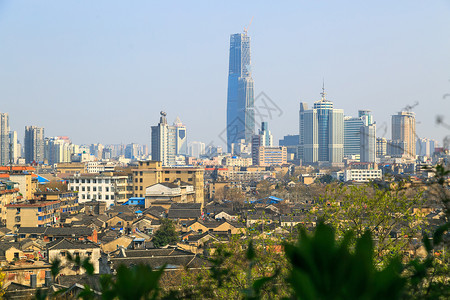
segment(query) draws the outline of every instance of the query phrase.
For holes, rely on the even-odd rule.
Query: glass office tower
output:
[[[247,143],[251,142],[251,139],[255,131],[254,108],[254,83],[251,74],[250,43],[250,39],[246,33],[231,35],[230,40],[229,72],[228,81],[227,110],[227,150],[231,153],[231,145],[241,139],[245,139]]]

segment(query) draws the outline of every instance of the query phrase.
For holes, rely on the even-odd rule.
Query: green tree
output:
[[[423,223],[423,215],[414,213],[414,208],[419,207],[423,204],[424,200],[420,191],[413,192],[400,186],[387,189],[381,189],[374,185],[366,184],[367,185],[355,186],[333,185],[327,187],[326,191],[317,199],[315,207],[310,213],[310,217],[321,219],[336,229],[337,236],[341,237],[349,230],[353,231],[359,238],[368,229],[375,241],[375,253],[378,262],[389,260],[393,256],[403,253],[408,250],[414,238],[420,242]]]
[[[161,247],[165,246],[169,244],[175,244],[178,240],[178,235],[176,231],[175,225],[173,221],[168,219],[163,219],[160,227],[156,232],[152,240],[154,246],[158,248]]]

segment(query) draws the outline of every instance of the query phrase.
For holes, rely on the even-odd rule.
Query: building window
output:
[[[169,178],[165,178],[165,181],[169,181]]]
[[[144,187],[140,186],[140,190],[143,190],[143,188]]]
[[[93,187],[93,192],[96,192],[97,190],[97,188],[95,187]]]
[[[188,181],[193,181],[193,179],[192,178],[188,178]]]
[[[109,192],[109,187],[105,187],[105,191],[108,192]]]
[[[165,171],[165,174],[169,174],[171,172],[169,171]]]
[[[142,183],[143,182],[143,178],[140,178],[140,183]]]
[[[15,218],[15,222],[20,222],[21,221],[21,217],[20,216],[16,216]]]

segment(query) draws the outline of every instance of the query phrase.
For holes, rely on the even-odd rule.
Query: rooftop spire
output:
[[[321,96],[322,94],[322,100],[325,100],[325,94],[326,96],[324,85],[324,78],[323,80],[323,84],[322,91]]]

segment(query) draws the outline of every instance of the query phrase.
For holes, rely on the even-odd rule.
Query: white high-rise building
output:
[[[18,142],[17,131],[10,131],[9,135],[10,149],[10,156],[13,164],[16,164],[18,159],[20,156],[20,144],[18,144]]]
[[[9,117],[8,113],[0,113],[0,165],[5,165],[9,164],[10,157],[9,156],[10,149],[9,140],[9,134],[10,130],[9,125]]]
[[[342,163],[344,152],[344,113],[342,109],[333,109],[333,103],[325,98],[324,87],[321,94],[322,99],[314,103],[314,108],[308,110],[300,111],[300,118],[303,119],[303,127],[300,134],[304,146],[300,145],[301,151],[303,154],[303,162],[308,163],[327,162],[333,164],[338,164]]]
[[[161,161],[164,166],[177,165],[177,156],[182,155],[187,155],[187,140],[186,127],[181,122],[179,118],[176,119],[173,126],[168,125],[165,112],[161,112],[161,115],[159,125],[151,127],[151,146],[152,151],[151,155],[153,160]]]

